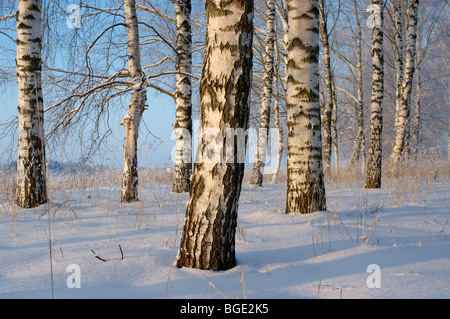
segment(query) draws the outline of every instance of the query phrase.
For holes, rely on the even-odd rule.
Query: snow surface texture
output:
[[[120,203],[120,188],[94,188],[55,191],[50,202],[38,208],[25,210],[8,203],[0,204],[0,298],[52,298],[52,285],[55,298],[342,298],[450,298],[450,228],[448,224],[450,202],[449,181],[424,181],[418,186],[402,191],[388,185],[380,190],[365,190],[360,186],[327,185],[327,201],[329,211],[305,215],[284,213],[286,186],[266,184],[261,188],[244,185],[240,203],[236,247],[237,266],[230,270],[217,272],[174,267],[188,195],[170,193],[171,185],[158,184],[140,187],[141,201],[134,203]],[[67,267],[73,263],[80,267],[80,288],[67,288]],[[368,288],[367,280],[372,274],[366,270],[370,264],[380,265],[380,288]],[[53,260],[50,264],[49,233]]]

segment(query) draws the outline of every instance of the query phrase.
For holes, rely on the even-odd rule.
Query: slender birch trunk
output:
[[[357,81],[357,91],[356,112],[356,116],[357,134],[354,143],[354,147],[350,163],[351,166],[355,166],[360,160],[361,164],[361,169],[364,173],[365,163],[365,144],[364,121],[364,108],[363,83],[362,60],[362,37],[361,24],[358,13],[359,10],[357,5],[357,1],[354,0],[354,12],[356,31],[356,47],[357,63],[356,67]]]
[[[44,120],[42,86],[41,77],[42,62],[41,58],[42,40],[41,20],[42,0],[19,0],[16,24],[17,30],[17,51],[16,56],[18,91],[18,151],[17,170],[14,201],[18,206],[25,208],[35,207],[47,202],[45,150]]]
[[[239,200],[244,170],[246,137],[244,135],[248,127],[249,115],[249,98],[252,62],[253,1],[235,0],[224,1],[214,0],[206,0],[207,26],[203,71],[200,85],[202,138],[200,148],[203,161],[194,163],[194,170],[191,182],[190,197],[187,206],[182,237],[176,266],[216,270],[224,270],[235,266],[235,237]]]
[[[338,138],[337,117],[337,99],[335,87],[335,83],[334,76],[332,78],[332,92],[333,100],[332,107],[333,105],[332,113],[331,122],[331,126],[332,132],[331,130],[332,137],[331,135],[334,157],[334,162],[336,173],[337,174],[339,174],[339,156],[338,145],[339,141]]]
[[[319,10],[318,1],[312,0],[307,1],[299,0],[291,0],[288,7],[289,35],[287,75],[287,124],[288,128],[287,159],[287,190],[286,213],[300,212],[307,213],[326,209],[326,201],[322,162],[321,118],[319,95],[319,70],[318,66],[319,52]]]
[[[278,149],[274,171],[273,175],[272,176],[272,183],[278,183],[279,179],[279,174],[284,147],[283,142],[283,129],[281,125],[280,124],[280,114],[278,94],[278,76],[276,76],[275,79],[274,96],[275,94],[274,109],[274,120],[275,128],[277,129],[278,133]]]
[[[323,165],[325,172],[329,172],[331,167],[332,139],[331,124],[332,120],[333,100],[332,75],[331,66],[331,61],[329,39],[326,16],[325,18],[325,9],[324,0],[319,0],[320,20],[320,32],[322,45],[324,53],[325,82],[326,94],[325,110],[323,115],[322,130],[323,134],[322,138],[323,150]]]
[[[263,175],[266,158],[268,136],[270,124],[271,102],[273,94],[274,62],[275,23],[275,0],[266,0],[267,8],[267,28],[265,52],[264,79],[264,83],[263,94],[260,113],[260,122],[258,136],[257,152],[254,165],[252,171],[252,175],[249,183],[258,186],[262,186],[263,180]]]
[[[417,37],[416,67],[416,83],[415,108],[414,121],[412,129],[412,151],[413,155],[416,160],[419,152],[421,121],[421,96],[422,92],[421,73],[421,63],[423,58],[422,43],[422,30],[418,30]]]
[[[395,99],[396,103],[395,114],[395,126],[394,124],[395,132],[399,127],[399,119],[398,115],[400,111],[401,101],[401,93],[403,80],[404,64],[404,44],[403,15],[402,0],[391,0],[394,29],[394,35],[393,48],[395,60],[396,78],[396,88]]]
[[[275,166],[275,170],[272,176],[272,183],[278,183],[279,179],[279,175],[283,153],[285,148],[283,141],[283,134],[284,130],[280,123],[280,96],[279,87],[280,83],[283,90],[282,92],[283,100],[286,102],[285,82],[281,82],[280,77],[279,69],[280,61],[280,52],[277,39],[275,42],[275,58],[274,93],[275,100],[274,103],[274,121],[275,127],[278,132],[278,151]],[[286,50],[287,46],[288,39],[287,34],[287,18],[276,6],[276,10],[280,15],[283,25],[283,45]],[[283,59],[286,65],[287,63],[287,55],[283,55]],[[275,30],[277,30],[277,25],[275,22]],[[286,24],[284,21],[286,18]]]
[[[398,169],[399,162],[405,149],[405,143],[407,140],[407,136],[408,124],[410,116],[410,101],[412,88],[412,84],[415,67],[416,44],[417,32],[417,13],[419,2],[419,0],[411,0],[411,1],[407,10],[407,27],[406,40],[405,61],[403,79],[401,86],[401,98],[396,121],[397,127],[395,134],[393,148],[390,160],[390,173],[395,176]]]
[[[133,87],[133,91],[129,105],[129,108],[121,124],[124,128],[125,132],[123,145],[124,153],[121,202],[130,202],[139,200],[138,191],[138,161],[137,157],[138,151],[138,139],[140,122],[146,103],[146,95],[145,76],[141,66],[140,58],[139,37],[138,21],[136,13],[136,9],[135,0],[124,0],[124,9],[128,42],[128,55],[129,71]]]
[[[378,12],[375,8],[373,14],[375,22],[372,31],[372,85],[371,108],[369,147],[368,161],[366,169],[366,175],[365,188],[381,188],[382,158],[382,139],[383,115],[384,79],[384,65],[383,42],[383,10],[381,6],[380,0],[372,0],[373,5],[380,9]]]
[[[176,154],[174,170],[174,178],[172,191],[178,193],[189,192],[190,180],[192,169],[192,90],[190,77],[185,74],[191,74],[192,66],[192,41],[190,15],[191,11],[191,0],[174,1],[176,13],[177,35],[177,42],[176,53],[177,57],[176,66],[176,70],[184,74],[176,74],[176,89],[175,93],[176,107],[175,137],[176,139]]]

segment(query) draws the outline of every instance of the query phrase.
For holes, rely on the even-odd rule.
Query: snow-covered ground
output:
[[[365,190],[358,185],[349,186],[342,183],[327,186],[328,211],[318,212],[310,215],[284,214],[285,198],[285,185],[265,184],[261,189],[244,184],[240,202],[236,250],[237,266],[231,270],[217,272],[174,267],[188,194],[171,194],[169,185],[159,184],[140,187],[141,202],[135,203],[119,204],[119,188],[105,187],[55,191],[50,202],[38,208],[28,210],[20,209],[9,203],[0,205],[0,298],[52,298],[52,287],[55,298],[308,298],[450,298],[450,185],[448,180],[424,180],[417,184],[404,183],[404,190],[398,184],[386,182],[382,190]],[[67,288],[67,265],[78,264],[80,288]],[[379,270],[372,273],[368,265],[379,265]],[[50,235],[51,243],[52,262],[50,262]],[[368,288],[378,283],[380,288]]]

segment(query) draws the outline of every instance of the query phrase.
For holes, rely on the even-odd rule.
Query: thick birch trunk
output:
[[[399,109],[398,109],[396,122],[397,126],[395,133],[393,149],[391,154],[390,163],[390,173],[395,176],[397,171],[399,162],[405,149],[405,143],[407,140],[407,133],[410,114],[410,101],[412,88],[412,84],[415,67],[416,44],[417,32],[417,13],[419,2],[419,0],[411,0],[407,13],[408,18],[407,23],[406,45],[405,56],[405,62],[403,76],[403,80],[401,86],[401,92]]]
[[[140,56],[138,20],[136,13],[135,0],[124,0],[124,10],[127,27],[128,47],[128,55],[129,71],[133,88],[131,99],[127,113],[121,123],[124,127],[125,131],[123,149],[124,147],[124,154],[121,201],[126,202],[138,201],[138,165],[137,161],[139,128],[142,115],[145,107],[146,99],[145,77],[141,67]]]
[[[19,94],[18,99],[18,154],[16,184],[14,200],[17,205],[24,208],[31,208],[47,202],[46,179],[45,152],[44,119],[41,74],[42,63],[41,58],[42,41],[41,18],[42,0],[19,0],[16,25],[17,29],[17,51],[16,58],[18,90]]]
[[[273,92],[274,64],[274,53],[275,31],[275,4],[274,0],[267,0],[267,28],[265,54],[264,77],[264,84],[262,101],[260,115],[260,121],[257,151],[250,181],[252,185],[262,186],[263,180],[263,173],[266,160],[267,145],[270,123],[270,115],[271,111],[270,109]]]
[[[322,162],[321,119],[319,96],[319,70],[318,66],[319,52],[319,11],[318,2],[313,0],[306,1],[298,0],[289,1],[288,11],[289,33],[287,76],[287,124],[288,128],[287,159],[287,190],[286,213],[300,212],[307,213],[326,209],[326,201]]]
[[[379,24],[375,23],[372,32],[372,85],[371,108],[370,133],[369,142],[369,150],[365,184],[365,188],[381,188],[382,158],[382,134],[383,122],[382,105],[384,94],[384,65],[383,42],[383,12],[381,9],[379,19],[378,20]],[[380,0],[372,0],[372,4],[381,8]],[[379,13],[374,12],[374,15]]]
[[[190,17],[191,7],[191,0],[182,0],[174,2],[176,13],[177,35],[177,55],[176,70],[184,74],[176,74],[176,90],[175,94],[176,104],[176,121],[175,126],[176,148],[174,172],[174,178],[172,191],[177,193],[188,192],[190,184],[190,179],[192,171],[192,92],[190,77],[185,74],[191,74],[192,66],[192,55],[191,48],[192,42]]]
[[[244,171],[245,147],[246,139],[244,135],[248,127],[249,109],[249,97],[252,61],[253,1],[231,0],[226,2],[217,0],[206,0],[207,26],[203,72],[200,85],[201,107],[201,124],[202,136],[200,148],[203,161],[195,163],[179,252],[177,258],[177,266],[216,270],[224,270],[235,266],[235,236],[239,199]]]
[[[331,61],[328,30],[325,14],[325,9],[324,0],[319,0],[320,20],[320,28],[321,40],[323,48],[324,56],[325,79],[326,97],[325,108],[323,116],[322,129],[323,134],[322,138],[323,150],[323,166],[325,171],[328,173],[331,167],[332,139],[331,124],[332,120],[333,98],[332,80]]]

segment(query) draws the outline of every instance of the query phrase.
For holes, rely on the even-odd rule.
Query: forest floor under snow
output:
[[[217,272],[184,268],[179,269],[174,264],[181,234],[188,194],[171,194],[169,183],[157,183],[140,186],[140,201],[135,203],[119,203],[120,190],[116,187],[104,186],[62,187],[68,185],[68,179],[60,178],[60,187],[53,189],[49,203],[33,209],[21,209],[8,202],[0,204],[0,298],[52,298],[52,289],[54,298],[146,298],[262,298],[450,298],[450,181],[443,179],[436,181],[428,178],[395,182],[385,181],[381,190],[366,190],[357,183],[327,183],[327,210],[306,215],[284,213],[286,184],[265,184],[261,189],[244,184],[240,201],[236,246],[237,266],[230,270]],[[67,267],[72,264],[79,265],[79,288],[67,288]],[[372,273],[369,265],[379,265],[379,270]],[[376,281],[380,288],[369,288]]]

